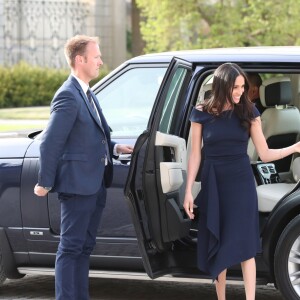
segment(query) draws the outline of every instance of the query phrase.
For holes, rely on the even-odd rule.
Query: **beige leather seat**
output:
[[[258,204],[258,208],[260,212],[268,212],[272,211],[275,206],[282,197],[293,190],[300,178],[300,156],[293,160],[292,169],[293,177],[296,183],[278,183],[266,184],[258,186],[257,185]]]
[[[198,104],[204,101],[204,100],[209,98],[212,88],[212,83],[207,83],[203,85],[202,85],[199,92],[197,100],[197,104]]]
[[[262,125],[262,129],[265,137],[270,148],[276,149],[286,147],[291,145],[297,141],[300,130],[300,114],[298,108],[289,105],[292,101],[292,91],[290,79],[282,76],[282,77],[271,78],[264,81],[260,88],[260,97],[262,105],[267,109],[261,114]],[[288,172],[290,169],[291,161],[292,157],[290,156],[281,160],[274,162],[277,172]],[[260,160],[257,152],[251,140],[250,139],[248,147],[248,154],[252,162]]]

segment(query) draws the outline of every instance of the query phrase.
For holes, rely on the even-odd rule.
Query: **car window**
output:
[[[178,100],[182,85],[183,85],[185,77],[188,71],[184,68],[179,67],[174,75],[170,85],[164,105],[162,114],[159,127],[159,131],[163,133],[171,133],[170,130],[174,112],[175,112],[175,108]]]
[[[137,137],[146,129],[149,117],[159,88],[167,68],[161,67],[141,67],[128,70],[98,93],[97,97],[105,116],[112,131],[111,135],[114,138],[127,137]]]

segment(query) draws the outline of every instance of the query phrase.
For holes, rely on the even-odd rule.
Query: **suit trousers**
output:
[[[55,274],[55,292],[57,300],[85,300],[89,299],[89,258],[96,243],[96,237],[101,218],[106,201],[106,189],[103,183],[100,189],[95,195],[81,195],[62,193],[57,194],[61,204],[61,228],[60,241],[56,257]]]

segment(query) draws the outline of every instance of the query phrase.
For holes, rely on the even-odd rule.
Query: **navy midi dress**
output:
[[[260,249],[257,195],[255,181],[247,151],[249,133],[240,123],[239,118],[233,110],[224,111],[218,116],[213,115],[193,108],[190,118],[190,121],[202,124],[203,150],[201,166],[201,190],[195,201],[199,211],[197,254],[198,262],[198,268],[209,275],[214,279],[225,269],[256,256]],[[253,110],[254,117],[260,116],[254,105]]]

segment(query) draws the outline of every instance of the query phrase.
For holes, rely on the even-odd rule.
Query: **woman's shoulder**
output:
[[[261,115],[257,108],[255,104],[253,104],[252,110],[253,118],[256,118],[260,116]]]
[[[203,111],[203,105],[198,105],[194,107],[193,106],[190,117],[190,121],[193,122],[204,124],[205,123],[212,118],[212,115],[207,112]]]

